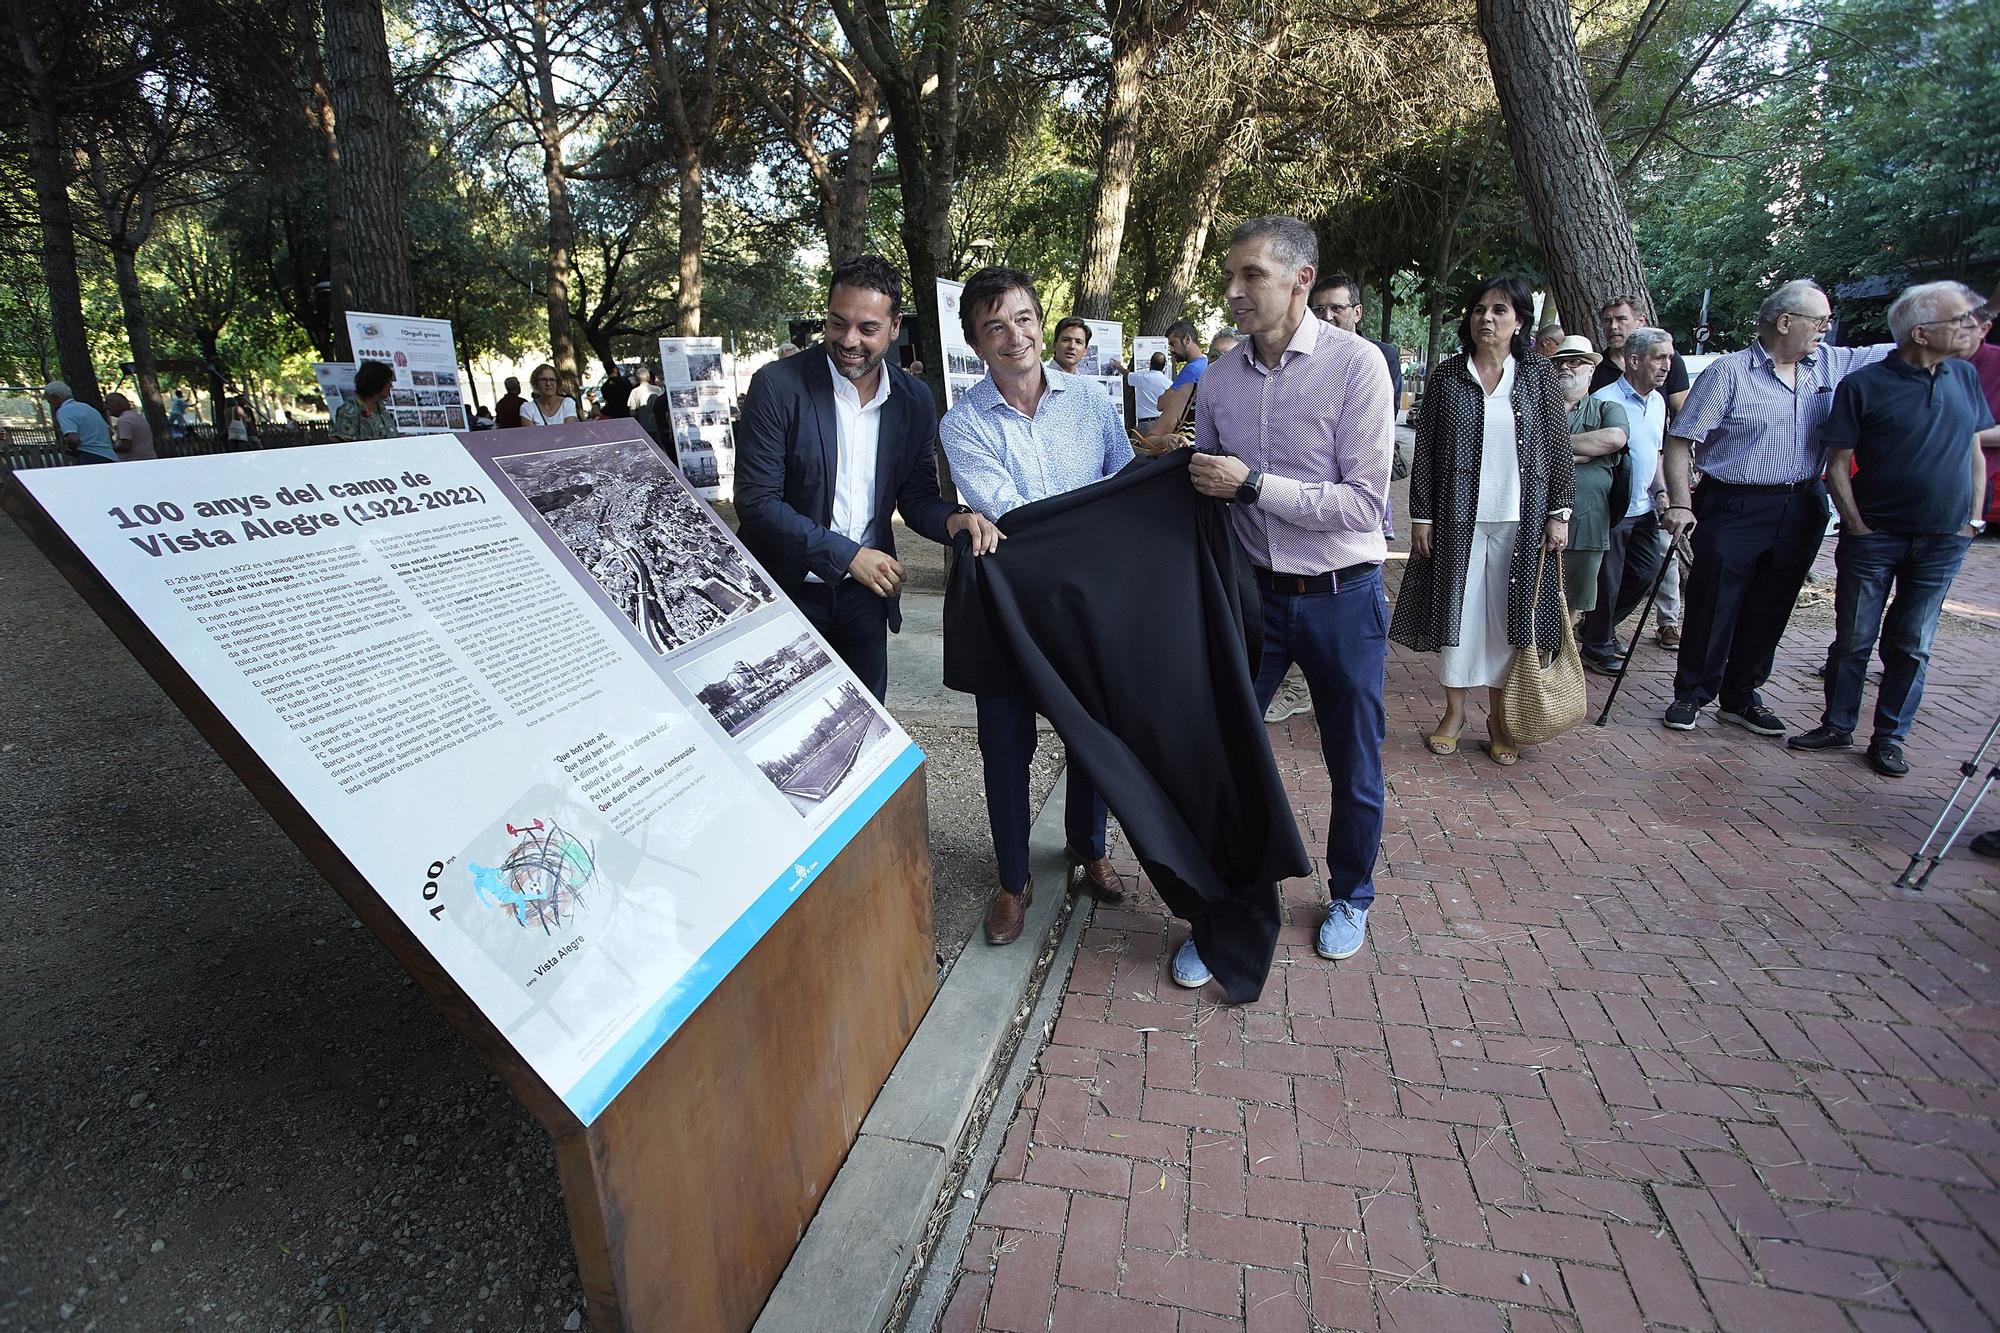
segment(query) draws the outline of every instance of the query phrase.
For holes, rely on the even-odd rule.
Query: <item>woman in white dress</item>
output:
[[[536,368],[530,377],[531,397],[524,401],[521,408],[522,424],[528,426],[549,426],[580,419],[574,400],[563,394],[557,371],[552,365],[545,363]]]
[[[1411,557],[1392,617],[1391,637],[1417,650],[1437,652],[1447,709],[1425,743],[1437,755],[1456,752],[1472,689],[1486,688],[1490,710],[1497,710],[1498,693],[1516,649],[1533,641],[1552,647],[1559,641],[1562,615],[1561,566],[1574,483],[1565,401],[1551,363],[1528,346],[1533,300],[1525,282],[1498,276],[1481,284],[1460,327],[1461,353],[1442,361],[1428,383],[1417,423],[1411,485]],[[1488,753],[1501,765],[1518,762],[1519,748],[1489,722]],[[1543,552],[1559,557],[1550,562],[1536,593],[1537,563]],[[1517,541],[1524,527],[1534,538]]]

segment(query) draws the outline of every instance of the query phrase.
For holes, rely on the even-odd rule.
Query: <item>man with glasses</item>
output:
[[[1982,513],[1986,482],[1982,444],[2000,445],[2000,434],[1972,366],[1964,359],[1981,325],[1978,295],[1960,283],[1947,281],[1911,286],[1890,305],[1887,319],[1898,344],[1894,355],[1849,375],[1839,386],[1821,436],[1828,450],[1827,480],[1843,521],[1836,553],[1836,638],[1828,653],[1822,725],[1789,739],[1788,747],[1808,751],[1847,749],[1854,739],[1867,663],[1879,634],[1883,667],[1867,760],[1877,773],[1897,778],[1910,772],[1902,748],[1921,699],[1925,672],[1942,603],[1973,537],[1983,530]]]
[[[1365,314],[1361,290],[1353,277],[1343,273],[1334,273],[1317,280],[1309,296],[1308,309],[1319,319],[1362,337],[1376,347],[1383,355],[1389,371],[1393,388],[1392,404],[1400,404],[1403,386],[1399,349],[1393,344],[1368,337],[1360,328]]]
[[[1764,736],[1782,736],[1788,724],[1763,703],[1759,692],[1772,671],[1776,649],[1827,527],[1830,508],[1825,482],[1825,447],[1819,437],[1842,378],[1883,358],[1894,346],[1834,347],[1821,343],[1832,317],[1829,298],[1817,284],[1803,278],[1780,285],[1758,308],[1756,339],[1749,348],[1722,356],[1706,369],[1671,422],[1664,459],[1668,506],[1660,525],[1673,539],[1690,532],[1694,559],[1684,587],[1684,618],[1674,686],[1675,696],[1662,721],[1670,729],[1691,731],[1705,706],[1719,700],[1718,717]],[[1690,491],[1694,468],[1704,473],[1701,487]]]

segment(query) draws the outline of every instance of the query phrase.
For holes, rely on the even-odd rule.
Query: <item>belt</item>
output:
[[[1264,590],[1295,595],[1337,592],[1341,583],[1362,577],[1380,568],[1378,562],[1362,562],[1328,573],[1305,575],[1275,572],[1261,567],[1252,567],[1257,582]]]
[[[1809,490],[1822,482],[1820,475],[1787,483],[1765,484],[1746,484],[1729,482],[1711,477],[1705,479],[1703,484],[1729,488],[1734,491],[1752,494],[1786,494]]]

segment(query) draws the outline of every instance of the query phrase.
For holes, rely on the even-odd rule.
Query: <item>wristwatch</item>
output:
[[[1573,509],[1566,507],[1549,511],[1547,517],[1567,523],[1571,520]]]
[[[1976,535],[1983,535],[1988,524],[1982,519],[1970,519],[1968,525]]]
[[[1252,469],[1236,490],[1234,498],[1235,502],[1247,505],[1255,505],[1260,497],[1263,475],[1260,471]]]

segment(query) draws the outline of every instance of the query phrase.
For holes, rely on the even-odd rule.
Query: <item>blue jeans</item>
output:
[[[975,694],[978,739],[982,758],[986,802],[996,858],[999,886],[1012,895],[1025,889],[1029,875],[1029,839],[1033,815],[1029,797],[1030,762],[1039,742],[1033,703],[1025,696]],[[1108,808],[1105,801],[1073,754],[1066,767],[1065,830],[1069,847],[1094,859],[1105,856]]]
[[[1382,748],[1386,739],[1386,714],[1383,699],[1387,651],[1388,604],[1379,569],[1342,582],[1334,592],[1300,594],[1262,590],[1264,623],[1262,657],[1256,689],[1259,711],[1265,710],[1294,660],[1300,665],[1312,698],[1330,783],[1326,856],[1328,896],[1367,910],[1375,895],[1372,876],[1382,836],[1384,803]]]
[[[1842,534],[1836,549],[1836,638],[1828,654],[1823,723],[1844,732],[1855,731],[1868,658],[1880,634],[1883,675],[1877,698],[1872,744],[1903,743],[1920,703],[1926,669],[1942,604],[1971,540],[1960,535],[1909,535],[1873,532],[1864,535]]]

